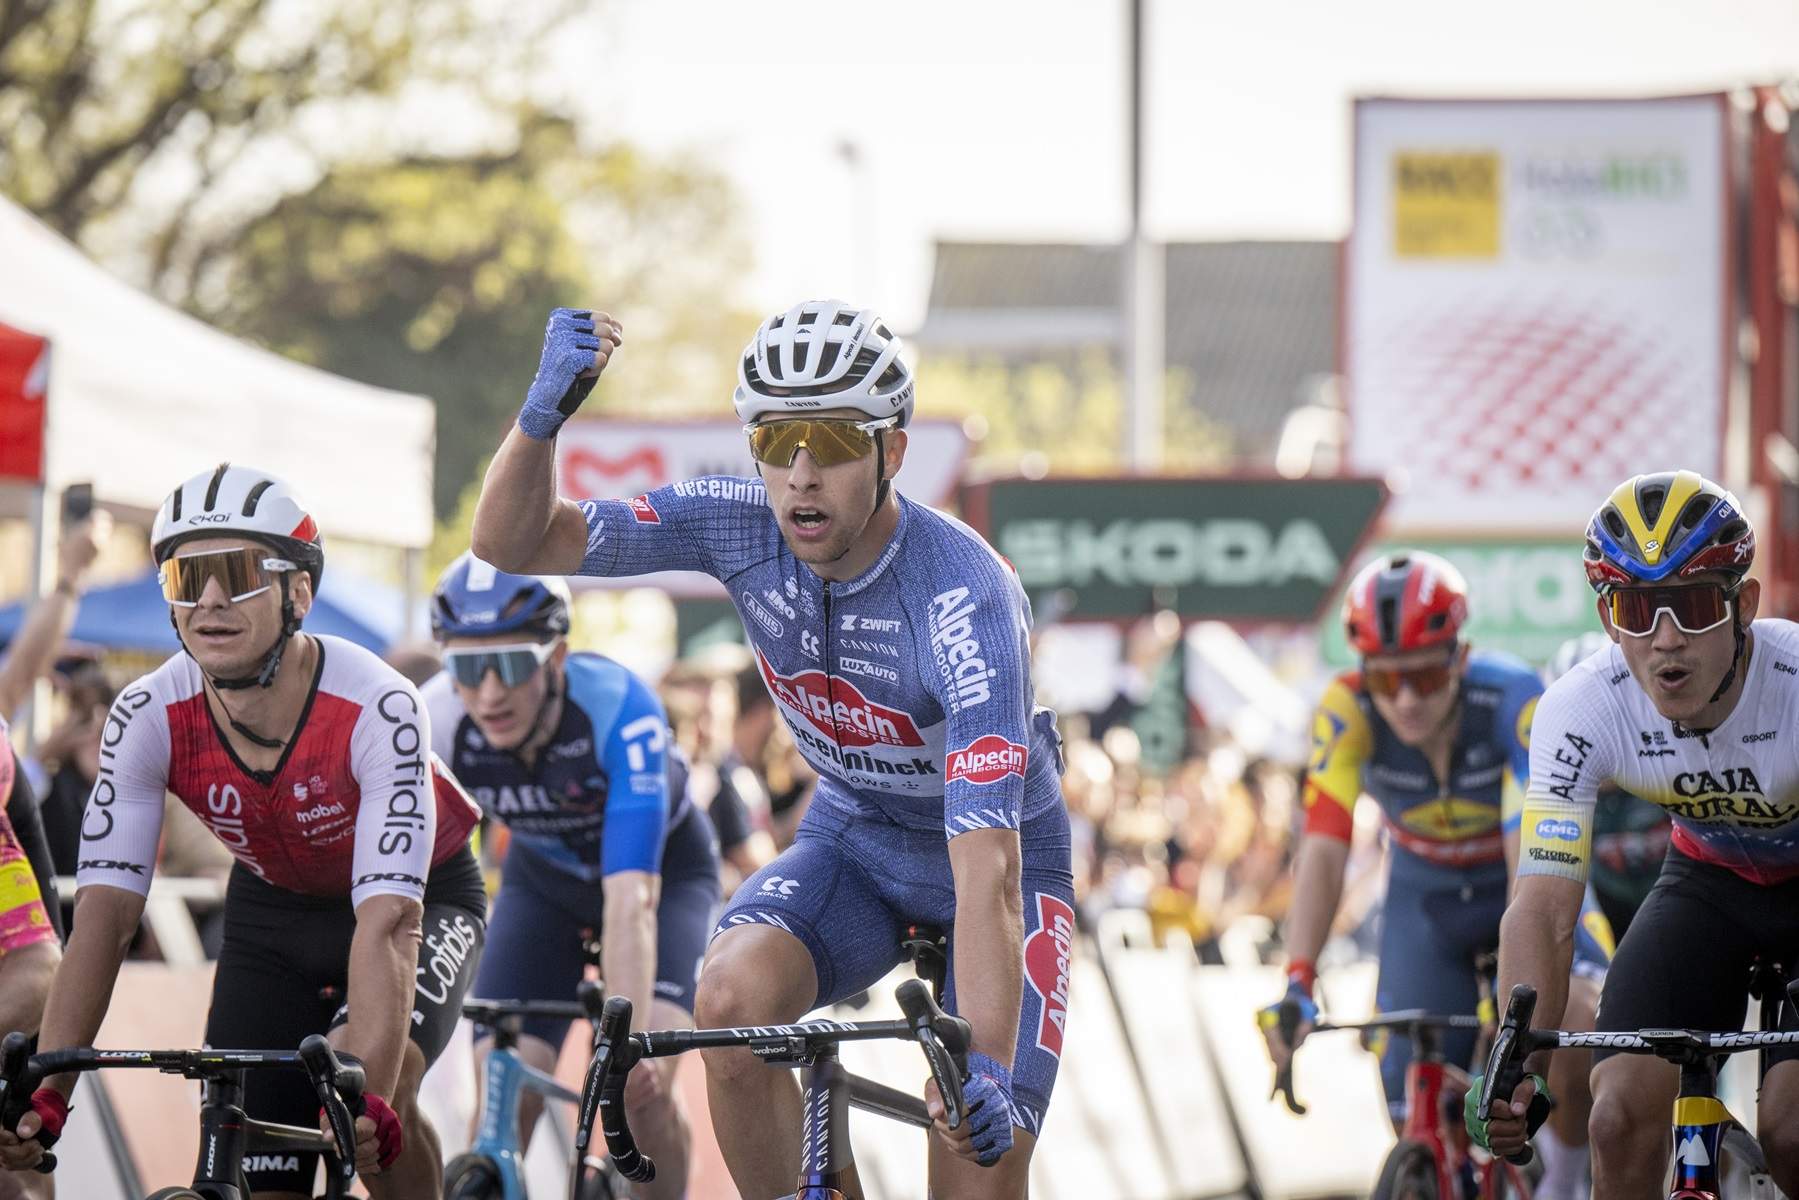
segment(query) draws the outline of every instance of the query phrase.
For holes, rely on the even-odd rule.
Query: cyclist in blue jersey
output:
[[[570,999],[583,975],[586,943],[601,933],[602,974],[609,992],[628,997],[654,1028],[691,1027],[697,973],[719,897],[717,856],[709,820],[689,800],[661,704],[648,686],[619,663],[595,653],[570,653],[565,637],[570,625],[568,590],[561,580],[506,574],[465,553],[444,572],[432,601],[432,629],[444,652],[445,670],[421,690],[430,713],[436,753],[449,764],[488,818],[507,826],[511,834],[475,993],[495,999]],[[656,1181],[639,1189],[646,1196],[680,1198],[685,1187],[690,1132],[672,1089],[674,1059],[667,1059],[626,1095],[631,1118],[659,1169]],[[519,1052],[531,1064],[552,1072],[570,1022],[532,1016],[522,1022]],[[543,1100],[527,1091],[520,1096],[521,1144],[527,1144]],[[485,1035],[475,1045],[478,1075],[491,1048]]]
[[[1343,610],[1346,641],[1361,658],[1360,668],[1340,673],[1327,687],[1314,718],[1313,751],[1304,783],[1305,828],[1295,865],[1294,893],[1287,924],[1288,996],[1313,1018],[1314,964],[1336,915],[1349,850],[1354,805],[1364,793],[1379,804],[1389,844],[1389,869],[1380,940],[1377,1003],[1383,1012],[1419,1007],[1442,1013],[1473,1013],[1477,1000],[1475,957],[1495,950],[1507,895],[1508,845],[1515,856],[1515,814],[1529,768],[1529,729],[1542,684],[1528,664],[1498,652],[1472,649],[1462,638],[1469,593],[1461,572],[1439,555],[1410,551],[1384,555],[1363,568],[1348,587]],[[1584,1185],[1586,1096],[1577,1062],[1565,1055],[1554,1084],[1564,1103],[1542,1144],[1547,1172],[1537,1194],[1552,1200],[1575,1196]],[[1581,929],[1576,989],[1590,1013],[1610,946],[1602,919]],[[1409,1039],[1394,1036],[1384,1045],[1380,1071],[1395,1126],[1406,1118],[1405,1071],[1411,1055]],[[1278,1066],[1311,1029],[1307,1019],[1289,1047],[1275,1021],[1278,1003],[1263,1010],[1261,1023]],[[1453,1031],[1443,1045],[1450,1060],[1465,1066],[1473,1052],[1474,1032]]]
[[[1034,707],[1029,658],[1029,605],[1014,573],[972,529],[898,494],[891,484],[904,459],[915,390],[897,340],[873,314],[830,301],[801,304],[764,321],[741,358],[735,401],[761,478],[708,477],[676,483],[628,501],[564,501],[554,494],[554,436],[620,344],[619,324],[604,314],[560,309],[551,315],[541,365],[517,424],[496,455],[475,513],[475,552],[507,569],[622,576],[672,568],[705,571],[726,584],[776,707],[821,780],[793,845],[739,889],[714,936],[700,982],[700,1024],[777,1024],[870,986],[898,961],[902,927],[919,921],[952,930],[949,1002],[974,1028],[969,1120],[952,1133],[940,1119],[932,1146],[931,1187],[938,1198],[1025,1196],[1028,1160],[1053,1086],[1067,1020],[1067,980],[1074,920],[1067,818],[1059,789],[1060,749],[1052,712]],[[739,1190],[747,1196],[789,1192],[799,1166],[800,1093],[792,1079],[734,1051],[706,1060],[713,1124]]]

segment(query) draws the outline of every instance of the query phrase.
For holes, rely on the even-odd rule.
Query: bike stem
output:
[[[848,1128],[849,1088],[836,1045],[818,1046],[803,1066],[803,1115],[800,1174],[795,1200],[804,1200],[814,1189],[841,1188],[840,1178],[854,1167]]]

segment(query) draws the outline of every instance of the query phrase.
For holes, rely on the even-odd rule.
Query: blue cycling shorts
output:
[[[1441,1014],[1473,1014],[1479,1001],[1474,956],[1496,948],[1508,891],[1502,863],[1461,873],[1399,861],[1396,856],[1383,907],[1376,1003],[1381,1012],[1418,1008]],[[1577,930],[1573,976],[1602,979],[1611,955],[1610,931],[1589,887]],[[1386,1041],[1381,1058],[1381,1075],[1390,1110],[1397,1120],[1405,1113],[1404,1078],[1411,1055],[1411,1039],[1396,1033]],[[1442,1047],[1446,1061],[1467,1067],[1474,1048],[1474,1030],[1448,1030],[1443,1033]]]
[[[954,944],[955,892],[943,831],[905,829],[872,812],[851,814],[816,803],[809,808],[791,847],[743,884],[719,921],[719,933],[741,924],[770,924],[797,936],[810,954],[818,981],[814,1007],[830,1005],[871,987],[901,961],[901,938],[907,924],[936,925],[951,935],[951,965],[945,988],[945,1009],[955,1012]],[[1024,985],[1013,1070],[1015,1124],[1037,1135],[1055,1082],[1066,1024],[1069,969],[1075,924],[1069,827],[1065,806],[1058,804],[1025,822],[1020,831],[1024,917]]]
[[[476,978],[473,994],[484,999],[573,999],[585,966],[586,932],[603,937],[604,900],[602,883],[580,880],[514,842],[508,851],[488,927],[486,948]],[[657,964],[654,994],[692,1013],[699,966],[720,896],[717,852],[709,821],[695,808],[667,833],[657,914]],[[560,1047],[571,1022],[553,1017],[527,1017],[521,1023],[521,1032]]]

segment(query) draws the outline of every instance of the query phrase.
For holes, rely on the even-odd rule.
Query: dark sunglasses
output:
[[[1605,600],[1612,625],[1622,633],[1635,637],[1647,637],[1653,634],[1660,614],[1666,611],[1679,631],[1690,636],[1706,633],[1731,620],[1736,589],[1715,582],[1664,587],[1618,589],[1608,593]]]
[[[845,418],[806,418],[771,421],[744,426],[753,456],[758,462],[783,468],[791,466],[799,450],[804,447],[820,467],[830,467],[859,460],[875,449],[874,433],[898,426],[897,416],[882,419],[861,421]]]
[[[159,568],[159,581],[166,600],[174,606],[197,607],[209,581],[216,579],[231,603],[249,599],[272,588],[275,574],[298,569],[294,562],[274,556],[265,548],[251,546],[178,555],[164,561]]]
[[[1387,698],[1397,695],[1407,685],[1419,696],[1432,695],[1447,686],[1456,676],[1456,659],[1452,656],[1449,660],[1402,668],[1378,668],[1363,664],[1362,675],[1364,686],[1371,694]]]
[[[505,687],[515,687],[532,678],[554,650],[555,642],[509,644],[447,651],[444,655],[444,665],[457,683],[470,688],[479,688],[489,672],[496,673]]]

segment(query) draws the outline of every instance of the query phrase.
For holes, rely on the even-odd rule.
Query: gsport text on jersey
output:
[[[943,828],[948,838],[972,829],[1008,827],[1059,803],[1060,746],[1051,711],[1034,706],[1029,664],[1030,606],[1014,572],[966,524],[900,496],[897,529],[879,559],[855,580],[825,582],[787,549],[760,480],[706,476],[664,487],[627,501],[583,501],[589,536],[582,574],[617,576],[681,569],[705,572],[724,583],[743,622],[757,667],[800,751],[821,776],[816,801],[850,810],[875,809],[906,828]]]

